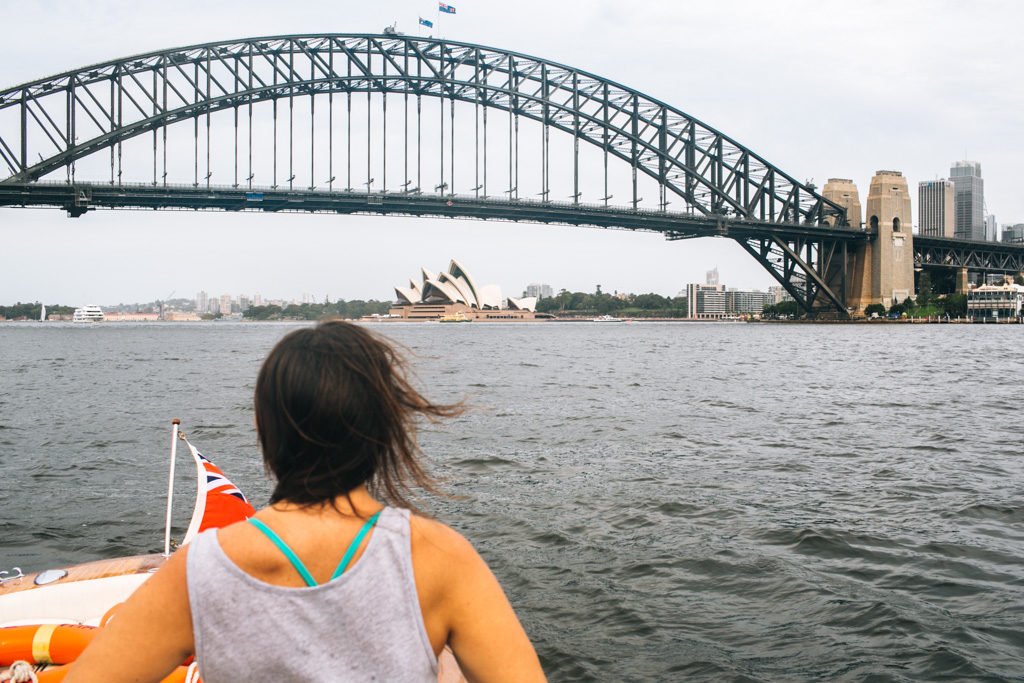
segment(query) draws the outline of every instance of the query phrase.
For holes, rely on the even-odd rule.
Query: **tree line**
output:
[[[292,304],[283,307],[275,305],[252,306],[243,313],[243,318],[251,320],[316,320],[326,317],[339,317],[351,319],[355,319],[374,314],[386,314],[391,306],[390,302],[355,300],[348,301],[340,300],[336,302],[320,303]]]
[[[17,304],[6,306],[0,306],[0,317],[11,319],[23,319],[38,320],[41,315],[41,311],[43,304],[41,302],[27,303],[18,302]],[[52,304],[46,306],[48,316],[51,315],[72,315],[76,307]]]
[[[687,317],[687,297],[667,297],[654,293],[638,294],[610,294],[601,291],[599,284],[594,293],[570,292],[564,289],[554,296],[537,300],[536,312],[566,315],[602,315],[616,313],[622,314],[627,313],[634,317]]]

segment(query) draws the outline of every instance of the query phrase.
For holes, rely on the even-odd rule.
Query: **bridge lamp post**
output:
[[[443,195],[446,189],[449,187],[447,182],[443,182],[433,188],[436,191],[438,191]]]
[[[371,191],[372,184],[375,180],[374,178],[370,178],[369,180],[363,183],[363,184],[367,186],[367,193],[369,194]]]
[[[297,175],[293,174],[287,179],[287,181],[289,185],[289,190],[293,190],[293,182]]]
[[[517,186],[504,191],[504,193],[509,195],[509,201],[513,201],[514,200],[515,192],[516,194],[518,190]]]

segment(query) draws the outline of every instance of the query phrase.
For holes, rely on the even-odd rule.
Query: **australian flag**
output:
[[[439,11],[450,14],[456,14],[456,9],[454,6],[443,3],[439,3]]]
[[[424,18],[420,17],[419,20],[419,24],[425,26],[429,28],[433,28],[433,22]]]

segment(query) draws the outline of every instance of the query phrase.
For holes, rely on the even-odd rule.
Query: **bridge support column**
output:
[[[961,268],[957,270],[956,277],[956,294],[967,294],[968,290],[968,268]]]
[[[866,204],[867,228],[875,235],[867,250],[870,260],[866,260],[870,274],[870,303],[879,303],[888,307],[915,295],[912,223],[910,198],[906,180],[899,171],[878,171],[872,179]]]
[[[871,259],[871,244],[861,243],[846,249],[840,257],[843,261],[841,265],[844,274],[846,306],[855,315],[870,303],[870,287],[865,285],[865,276],[871,277],[865,263]],[[859,228],[862,222],[862,209],[859,198],[858,188],[852,180],[841,178],[829,178],[823,189],[823,196],[847,209],[847,220],[850,227]]]

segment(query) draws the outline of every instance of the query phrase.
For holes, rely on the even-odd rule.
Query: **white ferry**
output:
[[[101,322],[105,320],[104,314],[100,307],[96,305],[87,305],[76,309],[73,315],[73,322]]]

